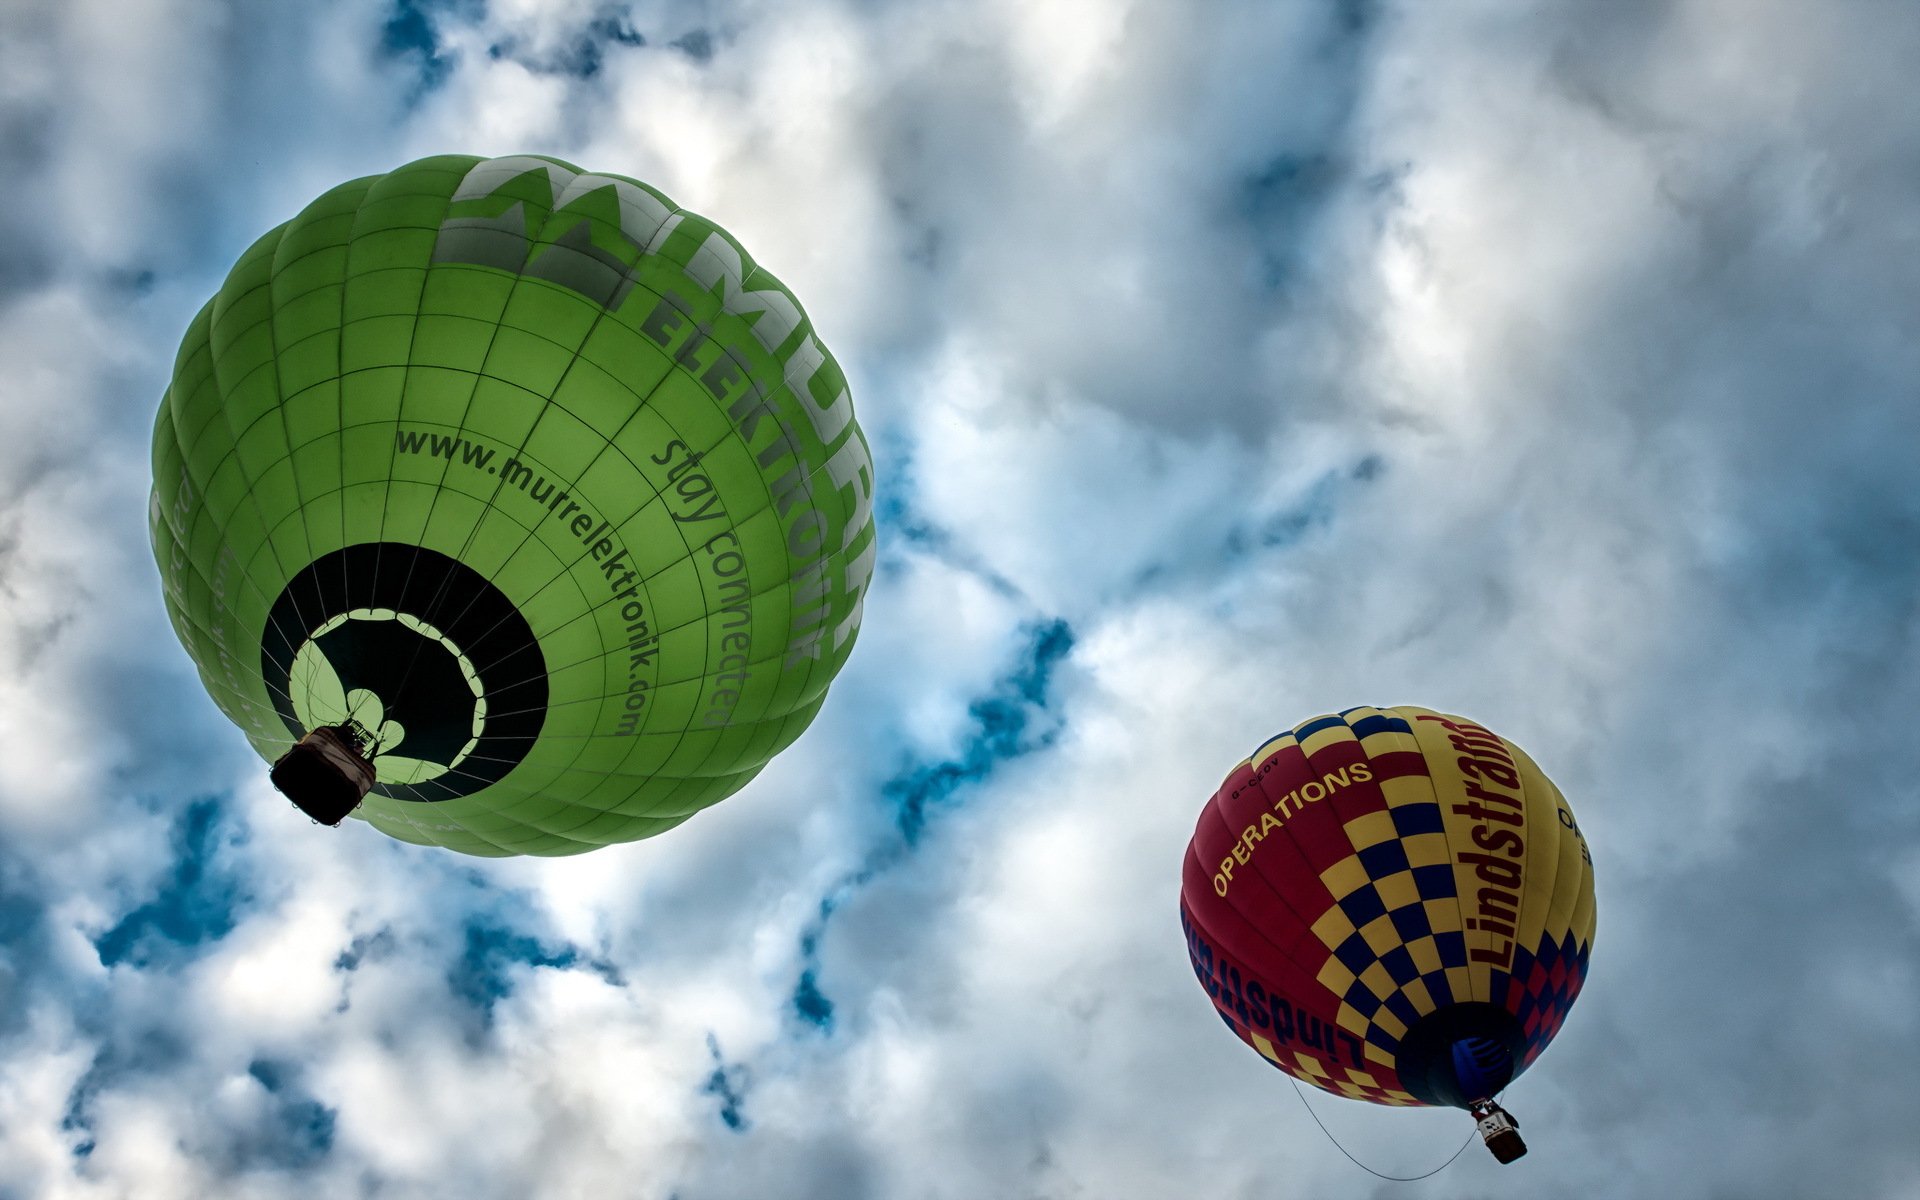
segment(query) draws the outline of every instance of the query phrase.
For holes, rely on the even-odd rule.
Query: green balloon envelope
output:
[[[372,736],[377,782],[356,814],[395,838],[483,855],[568,854],[661,832],[739,789],[807,727],[854,642],[875,560],[871,460],[840,371],[793,296],[720,228],[630,178],[590,174],[552,158],[439,156],[337,187],[251,246],[187,332],[156,423],[151,528],[169,615],[213,699],[269,760],[309,730],[351,718]]]

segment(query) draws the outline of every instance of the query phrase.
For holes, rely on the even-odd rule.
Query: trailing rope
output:
[[[1467,1138],[1445,1162],[1422,1174],[1410,1176],[1393,1176],[1376,1170],[1359,1160],[1342,1146],[1321,1121],[1307,1100],[1297,1081],[1289,1075],[1289,1080],[1301,1102],[1317,1125],[1337,1149],[1357,1166],[1384,1180],[1399,1182],[1417,1181],[1431,1176],[1451,1165],[1472,1141],[1476,1131],[1470,1130]]]

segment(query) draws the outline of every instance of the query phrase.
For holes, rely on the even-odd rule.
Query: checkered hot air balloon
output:
[[[1232,771],[1204,807],[1186,855],[1180,900],[1192,966],[1226,1026],[1277,1067],[1333,1094],[1388,1105],[1472,1105],[1494,1096],[1536,1059],[1560,1028],[1585,979],[1595,921],[1594,879],[1586,842],[1563,795],[1521,749],[1470,720],[1412,707],[1360,708],[1307,721],[1265,743]]]

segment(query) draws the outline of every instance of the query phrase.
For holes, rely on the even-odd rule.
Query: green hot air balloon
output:
[[[875,560],[871,460],[840,371],[792,294],[722,230],[643,184],[545,158],[441,156],[340,185],[252,245],[186,333],[156,424],[151,529],[170,619],[216,703],[277,767],[275,781],[323,821],[356,813],[392,837],[481,855],[566,854],[657,834],[738,790],[807,727],[854,642]],[[327,815],[301,798],[317,781],[349,789],[348,801]]]

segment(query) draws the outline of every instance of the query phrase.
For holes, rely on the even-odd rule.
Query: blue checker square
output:
[[[1410,1027],[1419,1020],[1420,1014],[1410,999],[1403,993],[1397,992],[1386,998],[1385,1007],[1404,1024]]]
[[[1391,810],[1396,831],[1399,836],[1404,837],[1427,833],[1444,832],[1443,817],[1438,803],[1422,802],[1393,807]]]
[[[1349,970],[1357,974],[1363,971],[1375,961],[1375,954],[1362,936],[1356,932],[1345,940],[1335,951],[1336,958]],[[1462,950],[1464,962],[1464,944],[1462,940]]]
[[[1397,946],[1381,955],[1379,960],[1395,983],[1403,986],[1418,978],[1420,973],[1409,952],[1404,946]]]
[[[1467,950],[1463,932],[1439,932],[1434,935],[1436,947],[1443,967],[1464,967],[1468,964]]]
[[[1435,900],[1453,897],[1457,894],[1452,866],[1446,863],[1413,868],[1413,875],[1417,893],[1425,900]]]
[[[1359,851],[1358,856],[1370,877],[1377,880],[1411,868],[1403,843],[1396,840],[1389,840]]]
[[[1443,970],[1428,973],[1423,978],[1428,994],[1438,1008],[1455,1002],[1450,984]]]
[[[1410,942],[1433,932],[1424,904],[1412,904],[1394,910],[1389,914],[1396,931],[1403,941]]]
[[[1411,728],[1403,718],[1383,713],[1377,713],[1350,724],[1356,736],[1363,739],[1377,733],[1384,732],[1411,733]]]
[[[1294,730],[1294,734],[1297,740],[1304,742],[1317,733],[1330,728],[1344,727],[1346,723],[1340,718],[1336,716],[1330,716],[1305,723]]]
[[[1362,983],[1356,981],[1349,989],[1344,998],[1347,1004],[1362,1016],[1370,1019],[1383,1003]]]
[[[1386,913],[1386,907],[1376,888],[1370,884],[1363,886],[1339,901],[1339,906],[1356,928],[1362,927]]]

